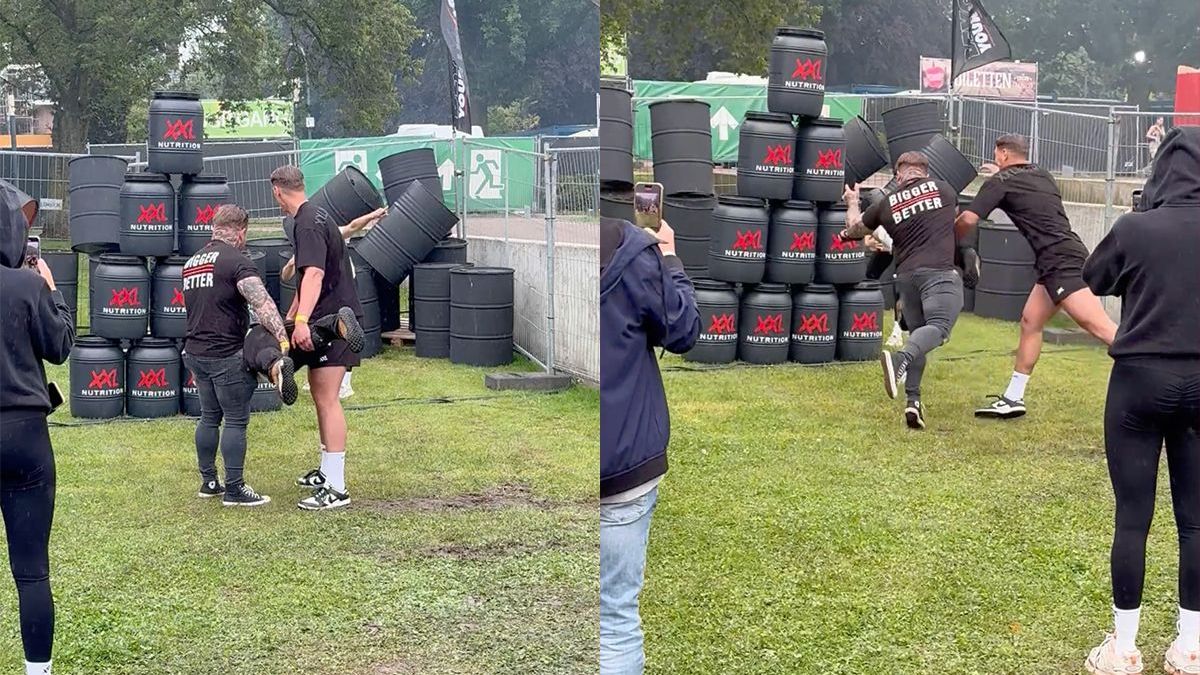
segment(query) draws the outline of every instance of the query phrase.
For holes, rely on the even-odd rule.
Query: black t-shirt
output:
[[[954,268],[955,246],[954,223],[956,215],[957,194],[949,184],[929,177],[915,179],[903,184],[895,191],[869,208],[863,216],[864,225],[874,230],[882,226],[892,238],[897,273],[910,272],[917,269],[950,270]]]
[[[298,281],[296,298],[300,298],[304,269],[314,267],[324,271],[318,301],[309,318],[313,319],[335,313],[343,306],[351,307],[357,316],[362,318],[362,311],[357,296],[353,277],[349,269],[347,252],[339,229],[334,220],[310,202],[304,202],[295,216],[295,264]]]
[[[257,275],[257,268],[241,250],[223,241],[213,240],[186,262],[183,271],[184,300],[187,314],[186,352],[194,356],[227,357],[236,354],[242,347],[249,325],[249,311],[245,300],[237,288],[237,283],[244,279]]]
[[[1053,256],[1080,254],[1086,257],[1087,251],[1080,239],[1071,229],[1056,183],[1049,172],[1033,164],[1021,164],[1006,168],[987,180],[966,210],[975,213],[980,219],[986,219],[992,211],[998,208],[1004,211],[1027,240],[1039,261],[1045,259],[1048,252]]]

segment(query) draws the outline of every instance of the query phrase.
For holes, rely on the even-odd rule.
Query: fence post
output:
[[[1036,163],[1038,154],[1039,117],[1038,115],[1037,102],[1035,99],[1034,107],[1031,111],[1029,139],[1030,147],[1030,161]]]
[[[557,154],[549,151],[546,155],[545,170],[545,191],[546,259],[547,263],[546,274],[546,310],[547,342],[545,366],[548,373],[553,373],[555,368],[555,242],[555,223],[557,188]]]
[[[464,239],[467,237],[466,219],[467,203],[467,180],[468,172],[464,166],[465,139],[460,139],[456,134],[452,141],[452,154],[455,167],[456,199],[456,208],[459,219],[459,236]]]
[[[1104,217],[1106,234],[1111,227],[1113,218],[1113,207],[1115,192],[1115,175],[1117,159],[1118,133],[1117,120],[1114,109],[1110,106],[1108,122],[1108,139],[1105,186],[1105,206]]]
[[[504,235],[505,265],[511,268],[511,250],[509,228],[509,196],[508,183],[509,179],[508,166],[508,158],[510,153],[506,151],[501,153],[501,176],[503,176],[505,181],[503,188],[504,192]]]

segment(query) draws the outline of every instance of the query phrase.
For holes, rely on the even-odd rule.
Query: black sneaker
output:
[[[1013,419],[1018,418],[1026,414],[1026,408],[1023,399],[1015,400],[1011,400],[1001,395],[1002,396],[992,396],[995,400],[989,405],[985,407],[977,409],[974,413],[976,417],[998,419]]]
[[[310,471],[304,475],[296,479],[297,486],[308,488],[320,488],[326,485],[327,480],[325,476],[319,468]]]
[[[916,400],[911,400],[906,403],[905,416],[907,426],[912,429],[924,429],[926,426],[924,416],[924,409],[921,403]]]
[[[898,396],[899,383],[906,379],[907,357],[903,353],[882,351],[880,355],[880,360],[883,371],[885,392],[894,400]]]
[[[298,389],[295,379],[295,368],[293,360],[289,357],[285,356],[274,363],[271,368],[271,378],[272,382],[279,393],[284,404],[289,406],[294,404],[298,396]]]
[[[248,507],[264,505],[271,501],[270,497],[265,495],[260,495],[243,482],[237,485],[228,487],[223,500],[223,506],[241,506]]]
[[[336,325],[336,329],[339,336],[346,341],[351,352],[360,354],[365,344],[365,334],[353,311],[350,307],[343,307],[338,310],[338,319]]]
[[[215,480],[208,480],[203,482],[198,493],[198,497],[203,498],[210,498],[220,496],[224,494],[225,488],[219,481],[214,479]]]
[[[340,492],[328,486],[324,486],[317,489],[312,496],[302,500],[298,503],[298,507],[304,510],[316,511],[319,510],[329,510],[348,506],[351,502],[348,492]]]

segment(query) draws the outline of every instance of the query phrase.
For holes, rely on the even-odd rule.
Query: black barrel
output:
[[[126,365],[125,355],[117,341],[90,335],[77,337],[70,355],[70,412],[73,417],[99,419],[117,418],[123,414],[125,403]]]
[[[622,84],[602,80],[600,87],[599,119],[600,177],[601,181],[616,181],[630,188],[633,184],[633,138],[632,93]]]
[[[846,185],[853,185],[861,183],[889,164],[886,150],[874,128],[859,116],[846,122],[843,129],[845,140],[845,150],[843,158]]]
[[[290,308],[294,298],[296,289],[296,275],[294,275],[288,280],[284,280],[280,275],[280,301],[278,304],[281,314],[286,314]],[[293,255],[292,249],[284,249],[277,254],[281,269]]]
[[[180,353],[174,340],[154,337],[139,340],[128,352],[126,409],[129,417],[152,418],[172,416],[179,414],[181,407],[182,373]]]
[[[797,130],[795,170],[792,199],[825,202],[838,202],[842,197],[845,181],[843,157],[845,145],[842,123],[835,119],[822,118],[800,123]]]
[[[792,297],[793,312],[789,354],[789,360],[799,363],[827,363],[835,360],[839,313],[839,300],[834,287],[826,284],[810,284],[796,291]]]
[[[154,257],[171,255],[175,247],[176,208],[175,191],[167,175],[155,173],[127,173],[120,195],[121,213],[120,249],[123,254]]]
[[[814,279],[817,245],[818,217],[812,203],[804,201],[789,201],[777,206],[772,210],[769,228],[765,280],[772,282],[791,284],[808,284]]]
[[[119,156],[90,155],[73,158],[68,162],[69,186],[69,221],[72,249],[87,254],[96,254],[118,250],[120,240],[121,222],[120,193],[124,183],[127,161]]]
[[[416,180],[421,181],[432,194],[441,195],[442,187],[433,148],[419,148],[389,155],[379,160],[378,165],[386,201],[390,204],[400,197],[409,182]]]
[[[683,355],[684,360],[707,363],[730,363],[736,359],[738,348],[738,327],[739,299],[737,293],[732,285],[724,282],[699,278],[693,280],[697,307],[700,315],[700,334],[693,348]]]
[[[788,357],[792,302],[786,284],[763,283],[755,286],[743,294],[739,313],[738,356],[740,360],[758,364],[775,364],[785,362]]]
[[[203,169],[204,112],[198,93],[159,91],[154,93],[149,109],[148,134],[148,171],[166,174],[200,174]]]
[[[265,285],[266,272],[265,252],[257,250],[251,250],[247,249],[243,254],[255,265],[258,275],[264,282],[264,287]]]
[[[664,197],[663,216],[675,232],[676,253],[689,276],[694,279],[707,276],[708,260],[711,236],[713,211],[717,200],[713,195],[676,195]]]
[[[652,150],[655,181],[662,184],[666,195],[679,194],[707,195],[713,193],[713,165],[711,147],[710,111],[709,105],[703,101],[688,99],[657,101],[650,105]]]
[[[91,332],[101,337],[119,339],[136,339],[146,336],[149,316],[148,307],[150,300],[150,274],[144,261],[138,257],[115,254],[103,254],[100,258],[91,282],[91,296],[96,308],[92,316]]]
[[[922,151],[928,159],[930,175],[949,183],[956,192],[960,192],[972,183],[978,174],[977,170],[970,160],[963,155],[952,143],[939,134],[933,137]]]
[[[415,354],[419,357],[430,358],[448,358],[450,354],[450,284],[451,270],[464,266],[464,263],[423,263],[414,267],[411,294],[417,314],[413,328],[416,338]]]
[[[282,408],[282,400],[277,389],[264,377],[260,377],[259,381],[251,396],[250,405],[250,412],[268,412],[278,410]]]
[[[511,363],[513,356],[513,270],[509,268],[491,267],[459,267],[450,271],[450,362],[455,363],[482,366],[496,366]]]
[[[51,250],[43,250],[40,257],[46,261],[57,289],[62,293],[71,313],[73,321],[77,325],[78,283],[78,255],[75,251]]]
[[[467,240],[454,237],[448,237],[438,243],[423,262],[428,263],[452,263],[467,264]],[[409,329],[416,325],[417,315],[414,299],[411,287],[412,283],[410,278],[410,291],[408,295]],[[397,327],[399,322],[397,314]],[[392,330],[387,328],[383,330]]]
[[[401,316],[400,289],[399,284],[393,284],[372,269],[371,275],[375,287],[381,325],[381,331],[391,331],[399,328]],[[411,331],[411,314],[409,327]]]
[[[878,283],[873,281],[863,281],[853,286],[843,289],[839,297],[840,302],[838,322],[837,359],[841,361],[868,361],[878,358],[882,347],[884,302]]]
[[[825,88],[825,65],[827,50],[823,31],[792,27],[781,27],[776,29],[770,52],[767,104],[769,111],[799,115],[811,118],[819,117],[822,111]]]
[[[866,249],[862,242],[857,240],[842,241],[838,235],[845,228],[846,208],[844,204],[835,204],[818,212],[819,222],[815,279],[816,283],[833,284],[853,284],[862,281],[865,277],[867,265]]]
[[[182,365],[181,372],[182,381],[181,412],[185,415],[193,417],[199,417],[201,413],[201,406],[197,387],[193,373],[184,365]]]
[[[212,230],[212,219],[216,212],[222,205],[234,203],[231,192],[225,176],[210,174],[186,178],[180,185],[178,199],[178,250],[181,255],[190,256],[197,252],[211,240]]]
[[[354,268],[356,293],[363,313],[360,323],[365,335],[364,349],[359,353],[362,358],[369,358],[378,354],[382,347],[380,312],[379,302],[376,294],[375,275],[373,269],[354,251],[354,239],[350,244],[350,253]]]
[[[602,185],[600,193],[600,215],[604,217],[613,218],[634,222],[635,218],[632,193],[628,191],[629,187],[618,190]]]
[[[708,264],[709,277],[720,281],[756,283],[762,280],[765,270],[767,238],[770,212],[762,200],[753,198],[736,196],[720,196],[714,212]]]
[[[979,238],[980,276],[975,295],[974,312],[981,316],[1018,322],[1030,291],[1037,282],[1034,254],[1027,241],[1012,224],[981,221],[978,228]]]
[[[881,115],[886,134],[888,151],[893,166],[903,152],[922,150],[933,137],[942,131],[942,121],[938,102],[926,101],[890,109]]]
[[[356,218],[367,214],[383,206],[383,202],[378,192],[364,173],[353,165],[348,165],[312,196],[309,201],[332,220],[335,227],[343,227]],[[441,202],[440,189],[436,197]]]
[[[158,261],[154,268],[152,279],[152,305],[150,321],[150,332],[154,337],[167,338],[182,338],[186,336],[187,318],[184,301],[182,277],[183,267],[188,260],[187,256],[171,256]]]
[[[387,215],[371,229],[357,246],[358,253],[383,277],[393,284],[400,284],[409,274],[413,266],[423,261],[439,241],[443,240],[459,220],[443,203],[441,197],[430,192],[420,182],[412,181],[390,208]]]
[[[96,271],[100,261],[100,255],[88,255],[88,276],[87,291],[89,298],[89,308],[88,327],[94,325],[95,321],[95,317],[98,310],[98,304],[95,299]]]
[[[746,113],[739,135],[737,174],[737,193],[742,196],[785,200],[791,198],[793,189],[795,146],[795,129],[788,114],[750,111]]]
[[[265,285],[269,294],[279,307],[281,313],[287,311],[288,307],[282,305],[280,292],[280,271],[290,257],[280,258],[279,252],[292,248],[287,239],[275,237],[271,238],[248,240],[245,247],[250,251],[260,251],[264,253],[263,262]]]

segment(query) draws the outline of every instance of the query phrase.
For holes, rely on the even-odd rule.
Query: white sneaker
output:
[[[335,509],[348,506],[351,502],[348,492],[339,492],[328,486],[323,486],[314,491],[313,495],[300,501],[297,506],[304,510],[314,511]]]
[[[904,335],[900,328],[898,323],[895,324],[891,333],[885,344],[888,347],[897,350],[903,347],[904,343]]]
[[[1142,655],[1136,648],[1133,652],[1121,654],[1117,652],[1114,634],[1106,634],[1104,641],[1091,651],[1085,663],[1086,670],[1093,675],[1135,675],[1143,672]]]
[[[339,389],[339,400],[343,400],[348,398],[354,395],[354,390],[349,386],[343,384]]]
[[[1177,646],[1177,642],[1173,641],[1165,654],[1164,671],[1170,675],[1187,675],[1200,674],[1200,650],[1186,652]]]

